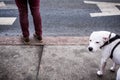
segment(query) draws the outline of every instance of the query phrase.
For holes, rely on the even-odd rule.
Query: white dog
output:
[[[120,36],[115,34],[116,33],[112,33],[107,31],[95,31],[90,35],[89,42],[88,50],[92,52],[97,51],[99,49],[103,50],[102,51],[102,57],[101,62],[100,69],[101,70],[97,71],[97,75],[100,76],[102,76],[106,65],[107,60],[110,58],[112,59],[114,63],[113,62],[113,66],[109,69],[112,71],[115,71],[115,68],[116,64],[120,64]],[[117,75],[116,80],[120,80],[120,67],[117,72]]]

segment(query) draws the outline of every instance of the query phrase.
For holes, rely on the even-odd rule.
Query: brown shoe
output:
[[[39,41],[42,42],[42,36],[39,36],[35,34],[33,34],[34,38]]]
[[[22,40],[24,44],[30,44],[30,40],[29,37],[21,37]]]

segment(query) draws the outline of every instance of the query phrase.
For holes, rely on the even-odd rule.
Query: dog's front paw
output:
[[[111,67],[110,70],[111,72],[115,72],[115,68],[113,67]]]
[[[97,75],[100,77],[103,76],[103,72],[99,71],[97,71]]]

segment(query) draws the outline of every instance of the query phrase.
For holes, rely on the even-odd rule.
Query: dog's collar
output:
[[[100,48],[101,49],[105,46],[111,43],[117,39],[120,39],[120,35],[115,35],[114,37],[110,38],[112,33],[110,33],[109,38],[109,40],[104,43]]]

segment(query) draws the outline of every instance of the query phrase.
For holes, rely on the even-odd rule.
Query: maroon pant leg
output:
[[[33,17],[34,25],[35,29],[35,33],[39,36],[42,36],[42,23],[40,13],[40,9],[39,11],[40,7],[40,0],[29,0],[29,2],[31,13]]]
[[[29,37],[29,28],[28,30],[29,26],[28,15],[28,11],[27,0],[15,0],[17,6],[19,11],[19,15],[20,23],[22,31],[24,37]]]

